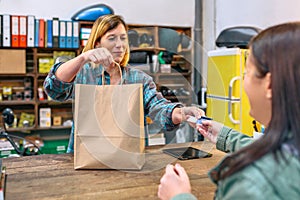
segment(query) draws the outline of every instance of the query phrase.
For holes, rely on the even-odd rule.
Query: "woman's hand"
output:
[[[178,164],[174,165],[176,166],[171,165],[167,165],[165,173],[161,179],[160,184],[158,188],[158,197],[163,200],[168,200],[177,195],[183,193],[191,193],[191,187],[189,179],[187,174],[183,167],[182,167]]]
[[[64,63],[59,67],[55,73],[58,79],[59,79],[65,82],[69,82],[73,81],[76,75],[84,65],[85,64],[90,62],[95,63],[91,65],[94,67],[97,65],[101,64],[107,70],[113,69],[114,65],[114,61],[112,56],[110,52],[105,48],[96,48],[87,51],[72,59]]]
[[[217,137],[219,133],[224,125],[215,121],[209,120],[202,120],[202,122],[201,124],[197,124],[196,127],[198,131],[199,132],[206,138],[212,142],[212,143],[216,144],[217,140]]]
[[[188,118],[192,116],[197,118],[197,119],[201,117],[201,116],[205,116],[205,112],[201,109],[195,106],[190,106],[192,107],[184,107],[178,108],[178,107],[173,110],[172,115],[172,120],[174,124],[179,124],[185,121],[187,121]],[[194,127],[191,123],[190,125]]]
[[[107,69],[113,66],[114,66],[114,62],[112,54],[105,48],[94,48],[96,49],[92,49],[82,54],[87,62],[92,62],[96,64],[100,64],[105,68]]]
[[[182,107],[182,112],[184,116],[183,120],[185,121],[191,116],[196,117],[197,119],[201,117],[201,116],[205,116],[205,112],[201,109],[197,107],[193,106],[189,107]]]

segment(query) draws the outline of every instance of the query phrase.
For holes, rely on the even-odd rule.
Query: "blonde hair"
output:
[[[100,17],[94,22],[89,39],[88,39],[87,43],[82,52],[86,52],[87,51],[95,48],[95,46],[96,42],[100,40],[102,36],[106,34],[107,32],[116,28],[119,24],[123,24],[125,28],[126,31],[128,31],[128,28],[125,22],[121,16],[117,15],[109,14],[110,15],[105,15]],[[124,57],[120,63],[120,66],[125,67],[127,64],[129,60],[130,52],[129,48],[129,44],[127,44],[126,51]]]

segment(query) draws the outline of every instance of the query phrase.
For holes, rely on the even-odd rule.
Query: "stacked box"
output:
[[[51,108],[40,108],[40,118],[39,116],[40,127],[51,127]]]
[[[26,72],[26,50],[22,49],[8,49],[10,50],[4,49],[0,49],[0,74],[25,74]]]

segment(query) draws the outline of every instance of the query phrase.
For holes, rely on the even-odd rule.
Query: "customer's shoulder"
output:
[[[230,179],[233,181],[236,179],[243,180],[243,181],[255,184],[255,187],[268,189],[272,190],[276,190],[281,193],[284,193],[282,189],[289,190],[289,187],[292,187],[295,181],[299,180],[300,176],[299,172],[300,168],[300,161],[295,156],[288,154],[284,153],[284,156],[277,154],[277,158],[275,158],[274,154],[270,152],[264,156],[233,175]]]

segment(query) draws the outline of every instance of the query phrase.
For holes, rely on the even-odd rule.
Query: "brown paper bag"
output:
[[[134,170],[141,169],[145,162],[145,156],[144,152],[145,148],[144,122],[142,84],[118,85],[87,85],[77,84],[75,88],[74,132],[74,169],[113,169]]]

